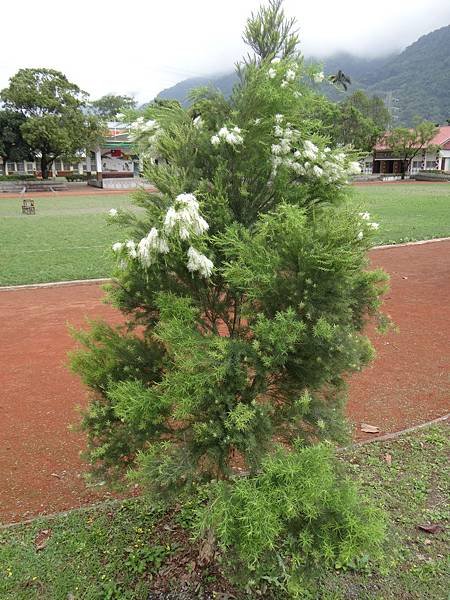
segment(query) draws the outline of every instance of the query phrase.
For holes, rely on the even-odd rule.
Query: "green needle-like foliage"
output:
[[[141,210],[110,216],[123,227],[123,239],[113,246],[118,264],[108,291],[109,300],[122,312],[127,324],[117,330],[101,324],[78,336],[85,348],[74,355],[72,365],[94,392],[84,418],[92,467],[102,475],[118,476],[125,471],[155,494],[173,498],[197,484],[220,481],[221,515],[214,508],[208,520],[224,544],[237,543],[245,559],[254,560],[276,546],[278,537],[291,530],[294,544],[345,562],[365,545],[366,536],[354,544],[352,512],[356,504],[355,494],[341,485],[326,450],[298,450],[323,440],[338,441],[346,438],[345,377],[368,363],[373,356],[372,346],[362,331],[369,317],[377,314],[386,279],[384,272],[369,270],[366,256],[376,225],[345,203],[347,178],[356,168],[350,148],[333,148],[314,115],[315,93],[304,81],[320,76],[312,66],[306,69],[293,41],[292,24],[280,18],[281,3],[273,2],[250,20],[245,34],[253,49],[266,48],[260,36],[274,27],[268,43],[274,52],[261,52],[240,66],[240,82],[229,101],[213,90],[198,90],[188,111],[175,103],[154,103],[132,125],[137,146],[145,160],[146,175],[159,191],[137,193],[135,200]],[[234,510],[241,502],[256,535],[244,530],[239,544],[240,518]],[[266,474],[275,464],[291,472],[291,477]],[[237,467],[250,477],[233,484]],[[229,535],[218,522],[223,518],[234,530]],[[279,442],[286,449],[270,457]],[[319,461],[308,468],[304,460]],[[274,502],[282,505],[273,513]]]

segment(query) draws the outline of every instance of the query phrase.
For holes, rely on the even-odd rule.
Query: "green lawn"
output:
[[[260,598],[283,600],[285,596],[280,590],[260,596],[238,593],[228,583],[218,562],[200,568],[198,560],[199,545],[190,541],[189,525],[192,521],[192,506],[186,505],[179,511],[166,513],[153,508],[142,498],[54,518],[40,519],[28,524],[0,530],[0,598],[4,600],[119,599],[140,600],[167,597],[154,591],[170,588],[170,599],[227,598],[245,599]],[[429,427],[388,442],[377,442],[341,453],[341,458],[362,488],[388,515],[388,529],[384,559],[378,564],[366,564],[358,570],[335,570],[324,574],[317,591],[310,597],[331,600],[446,600],[450,583],[447,558],[449,536],[446,530],[431,534],[419,530],[418,525],[431,523],[448,526],[449,467],[446,454],[449,447],[447,426],[442,424]],[[212,594],[221,590],[233,591],[233,596]],[[190,592],[180,593],[183,579],[185,588]]]
[[[64,280],[96,278],[108,276],[113,262],[111,245],[120,235],[118,228],[106,223],[108,209],[129,206],[128,195],[62,197],[58,198],[40,198],[36,200],[37,210],[35,216],[21,215],[21,199],[3,199],[0,194],[0,285],[35,283]]]
[[[113,259],[110,249],[111,244],[121,236],[116,227],[106,224],[105,217],[109,208],[129,206],[129,196],[125,195],[42,198],[37,200],[37,214],[33,216],[21,215],[21,200],[0,198],[0,285],[22,284],[64,280],[106,277],[110,274]],[[386,185],[352,187],[352,199],[364,210],[368,210],[380,226],[375,242],[379,244],[450,236],[450,184],[430,184]]]
[[[414,241],[450,236],[450,184],[418,184],[388,184],[365,186],[354,186],[352,195],[356,202],[361,204],[364,210],[369,211],[373,219],[381,224],[377,234],[376,243],[381,244]]]

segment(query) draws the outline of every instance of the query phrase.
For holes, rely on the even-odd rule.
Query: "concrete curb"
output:
[[[39,519],[50,519],[67,516],[73,513],[80,512],[85,512],[110,506],[114,506],[128,500],[136,498],[132,496],[127,498],[117,499],[109,499],[104,501],[67,510],[53,513],[39,515],[35,517],[22,521],[4,524],[0,524],[0,531],[24,525],[30,524]],[[337,448],[338,453],[354,449],[371,443],[387,441],[392,439],[396,439],[402,436],[441,422],[447,421],[450,417],[450,413],[445,415],[424,423],[406,429],[361,441],[345,447]]]
[[[88,279],[72,280],[55,282],[41,283],[19,285],[7,286],[0,286],[0,292],[5,291],[12,291],[30,289],[35,289],[57,287],[64,287],[76,285],[91,285],[109,282],[113,280],[110,278],[99,278],[95,279]]]
[[[7,291],[13,291],[25,289],[34,289],[69,286],[76,285],[88,285],[102,283],[106,283],[113,280],[110,278],[98,278],[96,279],[73,280],[54,282],[40,283],[19,285],[5,286],[0,286],[0,292]],[[439,242],[446,242],[450,241],[450,237],[445,237],[443,238],[436,238],[428,240],[382,245],[372,247],[369,251],[403,247],[410,246],[422,245]]]
[[[369,250],[374,250],[394,248],[401,247],[411,246],[422,245],[430,243],[443,242],[450,241],[450,237],[445,237],[441,238],[435,238],[427,240],[400,243],[398,244],[388,244],[376,246],[373,247]]]

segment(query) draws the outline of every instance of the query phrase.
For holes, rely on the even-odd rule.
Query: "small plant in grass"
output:
[[[312,563],[354,560],[380,538],[368,511],[364,520],[354,490],[337,476],[330,453],[317,442],[343,440],[346,436],[344,375],[362,368],[373,356],[372,345],[361,332],[369,315],[377,315],[387,276],[380,271],[369,271],[366,253],[377,225],[345,204],[347,177],[358,169],[349,150],[330,147],[319,122],[311,117],[317,97],[309,84],[318,77],[317,68],[305,66],[297,50],[298,38],[283,14],[280,1],[274,0],[249,20],[244,37],[254,51],[239,68],[240,81],[229,100],[212,90],[197,90],[190,110],[173,103],[150,106],[134,125],[135,139],[146,159],[146,176],[159,191],[135,196],[142,213],[113,213],[110,218],[124,227],[123,239],[112,246],[118,260],[114,283],[109,286],[109,300],[125,314],[126,324],[115,329],[100,323],[77,337],[86,346],[74,355],[72,365],[94,392],[83,422],[89,438],[89,456],[95,470],[103,476],[119,476],[126,471],[156,495],[172,499],[200,484],[210,484],[213,501],[205,504],[205,519],[223,545],[232,543],[245,550],[241,558],[252,563],[289,543],[286,571],[292,573]],[[233,522],[240,493],[260,499],[263,520],[248,525],[272,530],[253,538]],[[301,505],[301,480],[309,481],[311,497],[309,508]],[[229,537],[219,523],[218,505],[235,532]],[[234,477],[239,466],[248,476],[237,483]],[[283,476],[283,470],[295,472],[296,484]],[[283,496],[287,503],[282,510],[273,505]],[[275,466],[281,470],[279,475],[266,475]]]

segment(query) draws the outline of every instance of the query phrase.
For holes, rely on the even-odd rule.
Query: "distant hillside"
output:
[[[386,98],[388,94],[394,99],[393,106],[399,109],[395,111],[398,123],[410,124],[415,114],[440,124],[450,118],[450,24],[421,37],[400,53],[372,59],[359,57],[344,53],[340,53],[322,60],[325,72],[329,74],[341,69],[352,78],[352,83],[347,94],[361,88],[371,95],[376,94]],[[224,75],[214,75],[202,78],[187,79],[161,92],[157,97],[177,99],[184,104],[188,104],[188,94],[191,89],[204,85],[211,85],[221,90],[225,95],[229,95],[236,80],[234,72]],[[323,85],[323,92],[334,100],[343,99],[346,94],[336,90],[328,85]]]

